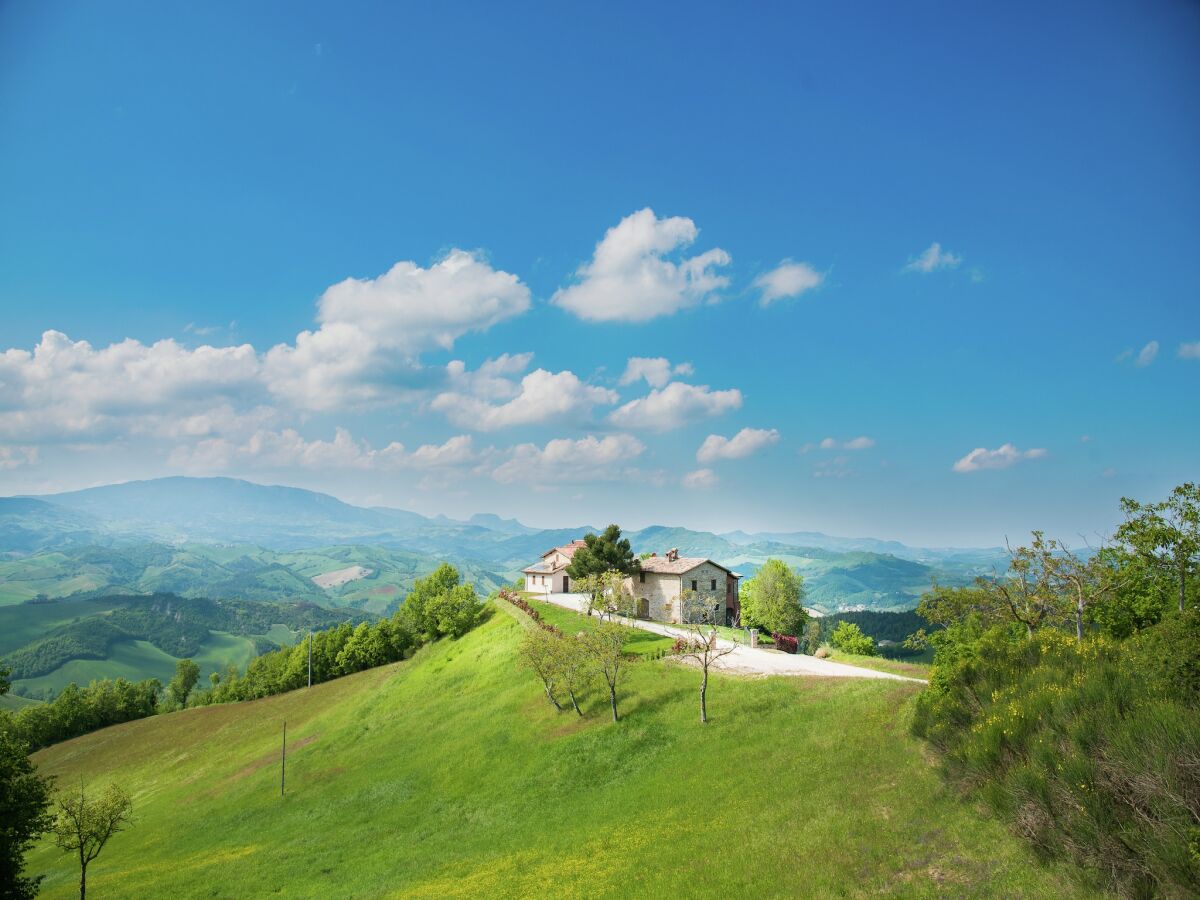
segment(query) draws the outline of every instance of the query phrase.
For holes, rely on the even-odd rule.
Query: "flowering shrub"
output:
[[[499,597],[526,613],[541,629],[561,636],[561,631],[555,626],[545,622],[539,612],[535,609],[518,593],[509,589],[501,589],[498,593]]]
[[[772,632],[772,637],[776,647],[784,652],[794,654],[798,653],[799,643],[797,637],[776,632]]]

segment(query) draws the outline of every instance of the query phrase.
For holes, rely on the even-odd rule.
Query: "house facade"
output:
[[[736,620],[740,611],[738,588],[741,575],[707,558],[681,557],[676,549],[672,549],[662,556],[655,554],[641,560],[641,570],[625,581],[636,601],[637,617],[666,622],[681,623],[685,616],[684,599],[694,594],[700,601],[712,604],[716,621],[728,624]]]
[[[546,594],[570,592],[570,579],[565,570],[577,549],[585,545],[584,540],[576,540],[566,545],[550,549],[543,554],[539,562],[523,570],[525,581],[526,592]]]
[[[675,548],[662,555],[654,554],[641,560],[641,570],[626,579],[626,586],[636,601],[636,615],[640,618],[679,624],[685,616],[684,599],[692,594],[712,605],[716,621],[730,623],[737,620],[740,610],[738,587],[741,575],[707,558],[681,557]],[[539,562],[523,570],[526,591],[535,594],[559,594],[572,592],[571,578],[565,572],[576,550],[585,544],[581,539],[545,552]]]

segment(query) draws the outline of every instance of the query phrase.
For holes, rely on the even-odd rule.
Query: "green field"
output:
[[[142,639],[116,642],[110,649],[109,657],[102,660],[71,660],[47,675],[14,681],[15,687],[38,696],[47,689],[57,692],[71,682],[83,686],[94,680],[106,678],[125,678],[131,681],[157,677],[165,685],[173,675],[177,659]],[[193,658],[200,667],[202,683],[207,684],[209,672],[222,672],[230,663],[242,668],[257,654],[252,639],[214,631]]]
[[[861,680],[716,677],[710,691],[710,725],[697,722],[696,673],[670,661],[645,659],[632,664],[617,725],[608,720],[605,697],[589,696],[584,720],[552,710],[532,676],[516,667],[522,615],[505,605],[467,637],[425,647],[411,660],[265,700],[190,710],[116,726],[39,752],[34,759],[63,783],[116,781],[132,792],[136,823],[115,838],[88,872],[94,896],[246,897],[277,893],[295,896],[887,896],[1069,897],[1082,895],[1061,870],[1043,869],[1005,829],[949,794],[907,728],[913,684]],[[73,861],[46,841],[30,855],[32,872],[45,874],[44,896],[66,898],[78,891]],[[289,741],[287,797],[279,797],[279,747],[284,719]]]

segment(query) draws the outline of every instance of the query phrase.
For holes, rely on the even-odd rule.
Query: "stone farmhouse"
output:
[[[708,558],[680,557],[677,549],[671,549],[661,556],[656,553],[642,559],[640,571],[626,579],[626,585],[637,602],[636,614],[639,618],[676,623],[683,617],[682,600],[689,592],[713,604],[717,617],[728,623],[735,621],[740,610],[738,587],[741,575]],[[565,570],[577,549],[585,544],[581,539],[564,546],[553,548],[544,553],[540,561],[523,570],[526,592],[546,594],[570,593],[570,579]]]

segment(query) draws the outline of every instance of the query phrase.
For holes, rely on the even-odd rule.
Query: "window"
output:
[[[717,584],[716,579],[712,579],[711,584],[711,590],[715,591],[716,589]]]
[[[692,580],[691,583],[691,589],[692,591],[696,591],[698,590],[697,583],[698,585],[697,580]]]
[[[639,581],[644,584],[646,579],[645,576],[645,572],[643,571],[639,573]]]

